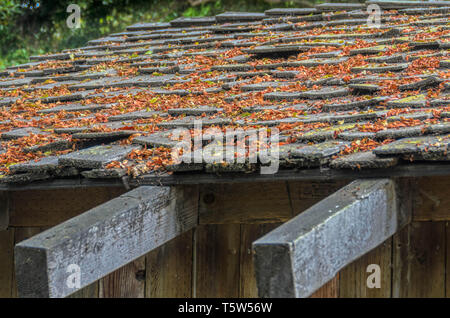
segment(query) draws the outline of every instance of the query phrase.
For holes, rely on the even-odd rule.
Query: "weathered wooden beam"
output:
[[[9,229],[4,231],[0,231],[0,298],[9,298],[12,296],[13,282],[13,257],[14,235],[15,229]]]
[[[128,177],[120,179],[90,179],[79,177],[73,178],[56,179],[36,181],[29,183],[24,184],[22,183],[15,184],[1,183],[0,188],[1,191],[18,191],[39,190],[62,189],[84,188],[97,187],[126,187],[128,182]],[[138,185],[134,186],[137,187]]]
[[[356,180],[253,243],[255,267],[259,297],[307,297],[335,276],[345,266],[371,250],[391,236],[411,220],[411,207],[412,193],[409,188],[409,181],[399,182],[398,187],[394,181],[387,179]]]
[[[64,297],[71,294],[145,254],[197,225],[198,221],[198,188],[144,186],[135,189],[16,245],[15,250],[16,273],[19,297]]]

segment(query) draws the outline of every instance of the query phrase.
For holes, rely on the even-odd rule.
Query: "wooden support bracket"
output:
[[[334,277],[345,266],[371,250],[383,242],[405,225],[411,221],[411,204],[413,196],[408,179],[397,183],[389,179],[368,179],[355,181],[308,209],[296,217],[285,223],[253,243],[255,269],[259,297],[307,297]]]
[[[15,250],[15,264],[19,297],[65,297],[84,287],[196,226],[198,222],[198,187],[174,187],[142,186],[131,191],[16,245]]]

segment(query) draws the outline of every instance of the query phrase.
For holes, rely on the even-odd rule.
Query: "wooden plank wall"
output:
[[[257,297],[257,292],[253,269],[251,243],[271,230],[347,184],[351,180],[320,182],[286,182],[201,185],[199,208],[199,226],[76,293],[72,297]],[[335,278],[315,293],[313,297],[450,297],[450,275],[446,275],[450,270],[450,236],[448,229],[450,218],[450,195],[446,194],[450,186],[450,177],[416,179],[418,192],[414,208],[413,222],[381,245],[343,269]],[[0,297],[16,297],[13,269],[13,247],[16,243],[123,193],[123,188],[92,188],[50,191],[11,192],[10,197],[10,229],[0,232]],[[381,288],[368,288],[366,282],[369,274],[366,270],[369,264],[380,265]]]

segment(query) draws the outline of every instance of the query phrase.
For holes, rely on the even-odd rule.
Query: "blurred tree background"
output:
[[[276,7],[309,7],[324,1],[316,0],[177,0],[17,0],[0,0],[0,69],[19,63],[26,63],[30,55],[43,54],[49,52],[56,52],[66,48],[75,48],[85,45],[88,40],[95,39],[114,32],[119,32],[127,26],[137,22],[169,21],[181,16],[189,17],[214,15],[227,11],[238,11],[259,12]],[[71,29],[67,27],[66,20],[71,13],[66,12],[68,5],[73,3],[81,7],[81,28]],[[329,2],[365,2],[356,0],[338,1],[334,0]]]

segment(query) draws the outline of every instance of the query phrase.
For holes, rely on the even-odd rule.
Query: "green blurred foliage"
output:
[[[144,22],[169,21],[180,16],[186,17],[215,15],[227,11],[237,11],[260,12],[275,7],[300,7],[311,6],[315,3],[324,2],[319,0],[293,0],[289,1],[277,0],[77,0],[0,0],[0,70],[10,65],[27,62],[29,56],[51,52],[57,52],[67,48],[75,48],[85,45],[88,40],[95,39],[112,33],[121,31],[127,26],[137,22]],[[68,5],[73,3],[79,5],[81,9],[81,28],[73,29],[67,27],[66,20],[71,13],[66,12]]]

